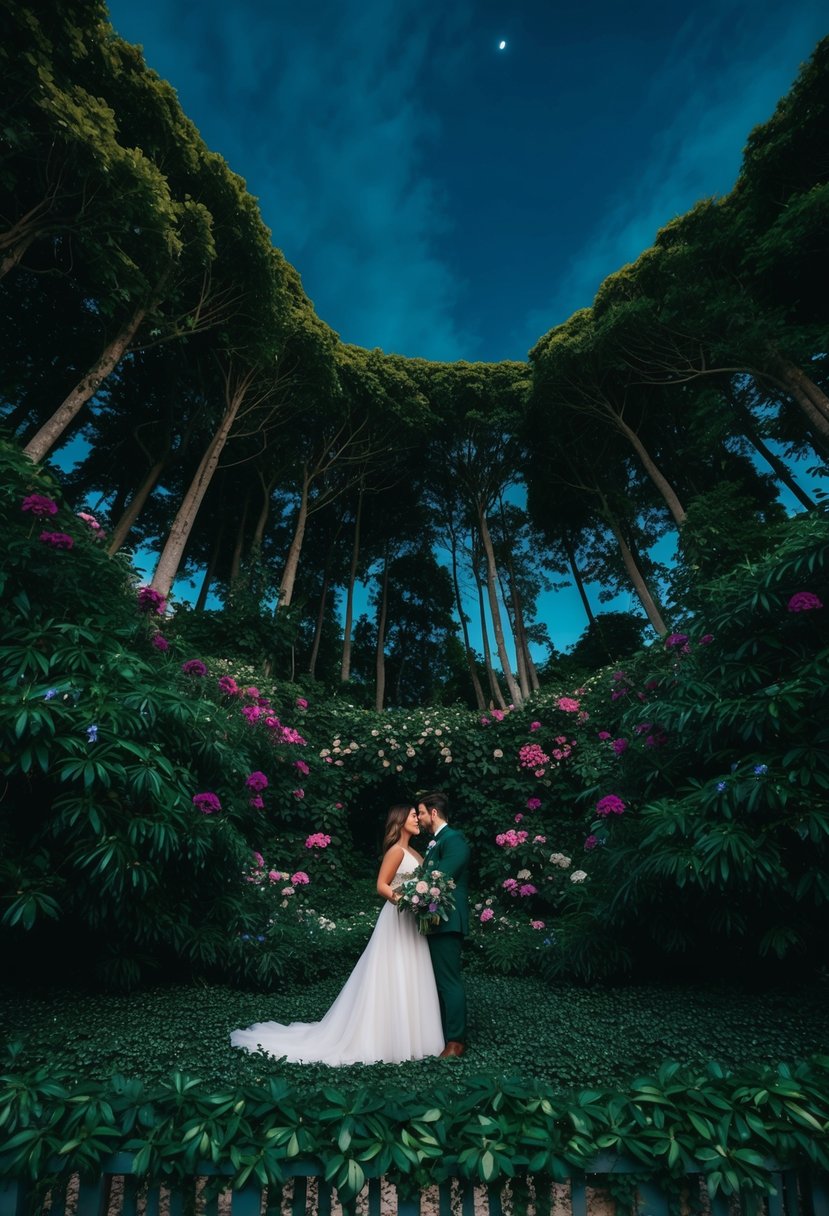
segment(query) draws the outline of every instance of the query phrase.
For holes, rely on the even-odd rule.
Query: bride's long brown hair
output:
[[[403,826],[413,808],[413,804],[395,804],[390,807],[385,825],[382,849],[383,856],[390,847],[397,843],[401,835]]]

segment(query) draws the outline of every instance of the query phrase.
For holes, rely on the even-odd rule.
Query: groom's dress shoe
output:
[[[463,1043],[456,1041],[448,1041],[440,1054],[439,1058],[459,1058],[464,1054],[465,1046]]]

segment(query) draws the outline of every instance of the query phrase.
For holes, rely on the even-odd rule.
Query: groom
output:
[[[419,795],[417,807],[418,821],[423,830],[432,833],[434,838],[427,848],[425,866],[442,872],[454,880],[456,906],[446,922],[441,922],[427,937],[438,992],[443,1030],[446,1044],[440,1058],[461,1057],[465,1051],[466,1028],[466,998],[461,972],[461,952],[464,935],[468,932],[468,869],[470,850],[464,836],[448,824],[448,799],[446,793],[435,791]]]

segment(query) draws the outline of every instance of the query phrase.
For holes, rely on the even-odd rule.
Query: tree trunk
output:
[[[315,680],[315,670],[321,642],[321,636],[324,620],[325,609],[330,582],[328,569],[326,569],[321,592],[313,642],[309,663],[308,674]]]
[[[489,642],[485,610],[483,586],[478,571],[473,547],[473,572],[478,593],[480,619],[481,623],[482,645],[485,667],[492,700],[496,702],[501,708],[506,709],[506,702],[504,698],[493,667]]]
[[[127,505],[110,535],[107,551],[111,557],[120,550],[157,483],[169,460],[171,448],[168,444],[167,450],[151,466],[141,484]]]
[[[617,521],[611,512],[606,507],[605,517],[618,544],[624,564],[633,586],[651,624],[659,636],[664,636],[667,632],[667,627],[664,622],[655,601],[652,596],[640,567],[631,549],[625,540]]]
[[[457,562],[457,545],[454,529],[450,528],[452,568],[452,575],[456,609],[463,633],[465,654],[468,668],[475,696],[477,708],[482,711],[486,708],[486,703],[476,668],[475,658],[470,642],[467,617],[463,610],[460,589]]]
[[[511,701],[517,707],[523,703],[523,698],[519,687],[513,675],[506,649],[497,591],[498,579],[493,546],[486,519],[486,515],[482,505],[477,505],[478,525],[486,559],[487,573],[487,587],[490,612],[498,653]]]
[[[826,401],[825,396],[802,371],[793,365],[786,363],[780,363],[777,368],[780,381],[806,416],[814,430],[825,442],[829,442],[829,415],[824,408],[821,400]]]
[[[682,525],[686,518],[686,512],[673,487],[658,467],[638,435],[616,412],[612,410],[615,425],[629,441],[638,455],[646,471],[663,498],[678,526]]]
[[[279,589],[278,608],[290,606],[292,600],[299,560],[302,548],[307,520],[310,480],[307,469],[304,468],[300,503],[296,526]]]
[[[520,688],[525,699],[530,696],[530,678],[529,673],[530,667],[528,647],[524,625],[522,604],[516,584],[513,566],[511,560],[508,564],[510,591],[513,608],[514,629]]]
[[[361,515],[363,502],[364,486],[361,481],[359,490],[352,551],[352,555],[346,599],[346,608],[340,678],[342,683],[347,683],[350,679],[351,651],[352,644],[354,588],[355,584],[359,558],[361,523]]]
[[[767,446],[757,431],[750,409],[740,401],[732,397],[731,402],[740,422],[744,436],[751,445],[768,463],[777,478],[792,494],[806,510],[814,509],[817,505],[799,485],[782,459]]]
[[[239,576],[241,569],[242,556],[244,549],[244,538],[250,499],[249,490],[245,496],[241,518],[237,529],[237,533],[230,564],[229,579],[231,586]]]
[[[250,549],[251,554],[261,548],[270,512],[271,494],[276,478],[272,477],[270,481],[266,482],[260,471],[260,478],[263,494],[263,500],[259,515],[256,522],[252,538]]]
[[[589,623],[593,624],[595,620],[582,577],[577,563],[575,551],[568,533],[563,532],[563,545],[569,561],[575,584],[579,592]]]
[[[204,611],[209,590],[214,577],[223,538],[224,518],[221,523],[217,532],[200,590],[194,607],[197,612]]]
[[[37,232],[32,232],[19,240],[4,253],[0,262],[0,281],[4,278],[7,274],[17,266],[37,236]]]
[[[388,582],[389,570],[388,547],[384,553],[384,564],[381,596],[378,613],[376,657],[376,680],[375,709],[378,713],[382,712],[384,705],[386,675],[385,670],[385,638],[388,596]]]
[[[135,310],[130,320],[107,347],[94,365],[71,391],[51,417],[45,422],[22,450],[37,464],[48,454],[89,399],[94,396],[103,382],[115,368],[132,341],[148,310],[148,305],[143,305]]]
[[[237,415],[247,393],[252,377],[246,375],[233,391],[222,419],[201,460],[195,475],[175,517],[153,576],[152,587],[167,598],[177,573],[187,542],[201,504],[213,477]]]

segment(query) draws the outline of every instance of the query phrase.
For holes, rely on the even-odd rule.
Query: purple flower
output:
[[[724,781],[719,781],[716,786],[717,792],[724,792],[727,788],[727,783]]]
[[[151,639],[151,645],[158,650],[165,653],[169,648],[169,642],[162,634],[156,633]]]
[[[166,608],[166,598],[159,592],[150,586],[140,587],[137,595],[139,608],[144,612],[159,615],[164,615]]]
[[[90,724],[86,729],[87,739],[90,744],[97,742],[98,734],[98,728],[97,724]]]
[[[227,695],[238,695],[241,691],[235,679],[231,676],[224,676],[218,679],[218,687],[221,692]]]
[[[600,816],[605,817],[611,814],[621,815],[626,809],[625,803],[617,795],[609,794],[600,799],[596,805],[596,813]]]
[[[599,731],[597,736],[600,741],[607,741],[611,739],[611,733],[605,730]]]
[[[684,647],[688,642],[688,635],[681,633],[672,633],[665,638],[664,644],[666,648]]]
[[[263,711],[258,706],[244,706],[241,711],[242,714],[250,724],[254,724],[261,715]]]
[[[541,807],[542,803],[540,798],[534,796],[528,799],[526,805],[528,810],[533,811],[538,809]]]
[[[753,770],[756,775],[765,775],[768,771],[768,766],[765,764],[757,764]]]
[[[529,729],[532,733],[540,729],[542,725],[541,722],[536,720],[531,723]]]
[[[787,609],[790,612],[798,612],[811,611],[823,608],[823,604],[819,597],[813,593],[808,591],[801,591],[793,595],[788,602]]]
[[[258,793],[269,786],[268,777],[262,771],[255,771],[250,773],[246,780],[246,786]]]
[[[258,794],[253,797],[249,799],[249,805],[256,809],[263,809],[265,804],[260,794]]]
[[[297,697],[295,703],[298,708],[304,710],[308,708],[308,701],[303,697]]]
[[[200,678],[207,675],[207,667],[200,659],[192,659],[183,663],[181,669],[185,674]]]
[[[23,499],[21,506],[21,511],[30,513],[36,517],[43,518],[56,515],[58,511],[58,507],[54,500],[44,495],[37,493],[32,493]]]
[[[714,634],[707,633],[702,636],[699,640],[699,645],[709,645],[714,639]]]
[[[584,842],[584,848],[586,851],[590,851],[596,847],[598,843],[598,837],[592,833],[587,836]]]
[[[612,744],[612,748],[616,755],[620,755],[628,749],[628,741],[623,738],[616,738]]]
[[[51,700],[57,695],[59,690],[56,688],[50,688],[45,692],[43,699],[47,701]]]
[[[532,883],[526,883],[521,885],[518,892],[520,897],[528,897],[537,893],[537,889]]]
[[[204,792],[193,795],[192,804],[205,814],[210,814],[221,810],[221,803],[219,798],[215,793],[209,792]]]
[[[42,543],[50,545],[55,548],[61,550],[71,550],[75,544],[73,538],[65,533],[44,531],[39,534],[39,539]]]

